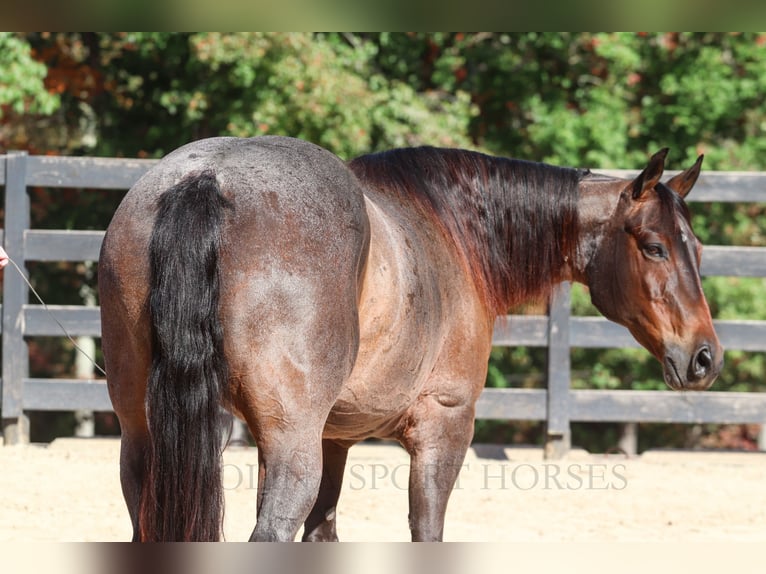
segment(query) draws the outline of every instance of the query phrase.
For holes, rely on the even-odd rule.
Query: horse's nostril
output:
[[[693,368],[694,375],[698,378],[702,378],[709,372],[713,365],[713,360],[711,352],[709,348],[705,346],[698,351],[694,359]]]

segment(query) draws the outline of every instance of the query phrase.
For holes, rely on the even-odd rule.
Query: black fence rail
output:
[[[485,389],[477,405],[477,418],[546,421],[546,456],[554,458],[564,456],[570,447],[571,421],[714,423],[766,423],[766,393],[641,391],[625,390],[571,390],[570,349],[639,347],[627,330],[600,317],[577,317],[570,314],[570,285],[562,284],[552,299],[548,316],[509,316],[495,324],[494,345],[548,347],[547,389]],[[30,187],[127,190],[156,161],[150,160],[32,156],[20,152],[0,156],[0,185],[5,186],[5,226],[3,236],[4,248],[23,270],[28,261],[97,261],[104,231],[30,229]],[[103,379],[30,379],[27,337],[61,336],[61,329],[40,304],[29,304],[29,289],[19,274],[9,268],[4,276],[2,315],[2,416],[5,444],[28,441],[29,430],[25,411],[112,410]],[[704,172],[689,199],[698,202],[766,202],[766,173]],[[706,246],[703,256],[702,275],[766,277],[766,247]],[[766,321],[718,321],[714,322],[723,345],[729,350],[766,351]],[[72,336],[100,337],[99,308],[55,305],[48,308]],[[632,172],[605,172],[625,176]]]

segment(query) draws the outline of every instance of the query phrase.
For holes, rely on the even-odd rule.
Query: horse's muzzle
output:
[[[722,369],[723,363],[723,351],[719,344],[703,343],[691,355],[679,348],[670,349],[666,352],[663,363],[664,371],[664,378],[669,387],[675,390],[705,390],[711,386]]]

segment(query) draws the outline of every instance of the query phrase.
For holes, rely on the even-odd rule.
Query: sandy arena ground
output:
[[[592,541],[687,542],[718,541],[766,541],[766,453],[649,452],[634,458],[592,455],[575,450],[566,461],[555,463],[543,461],[541,449],[476,446],[469,453],[448,509],[444,539],[455,541],[578,542]],[[0,491],[3,497],[0,518],[0,541],[118,541],[130,539],[131,529],[120,491],[118,472],[118,439],[60,439],[47,446],[0,447]],[[384,444],[362,444],[351,449],[338,514],[340,539],[351,541],[409,541],[407,522],[407,455],[399,446]],[[225,454],[226,519],[225,532],[227,540],[245,541],[254,526],[256,454],[252,448],[231,448]]]

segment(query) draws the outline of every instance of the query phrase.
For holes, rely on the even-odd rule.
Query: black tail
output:
[[[146,404],[151,445],[148,480],[144,483],[141,499],[140,520],[141,539],[149,541],[212,541],[220,538],[223,514],[223,496],[221,461],[223,430],[221,407],[227,389],[227,367],[223,351],[223,339],[218,310],[220,284],[218,260],[224,212],[231,204],[222,196],[213,171],[191,173],[162,195],[150,245],[151,282],[150,303],[153,361],[147,389]]]

